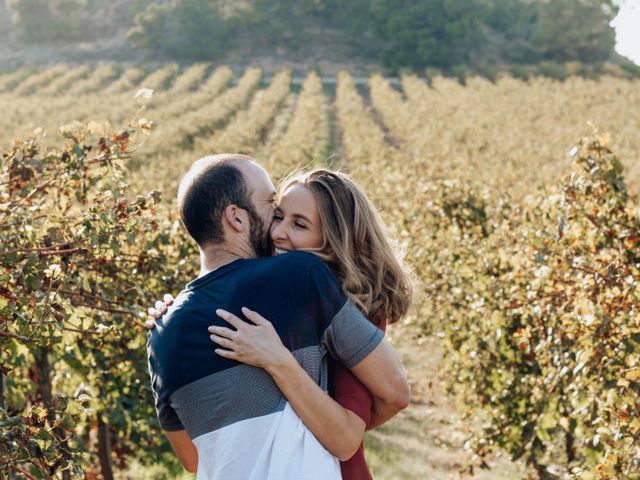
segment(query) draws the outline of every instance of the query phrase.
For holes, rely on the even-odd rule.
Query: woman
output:
[[[384,330],[387,324],[394,323],[406,314],[411,302],[411,283],[408,275],[394,253],[387,238],[381,218],[364,193],[348,175],[319,168],[286,183],[270,229],[275,254],[285,254],[293,249],[313,252],[325,261],[339,280],[346,295],[375,325]],[[371,479],[364,455],[362,444],[365,430],[377,426],[389,417],[377,410],[371,395],[351,372],[337,363],[331,363],[330,399],[316,383],[311,380],[293,356],[283,345],[271,324],[257,313],[243,308],[243,313],[255,326],[241,334],[230,328],[210,326],[211,338],[219,347],[215,352],[221,356],[266,369],[270,373],[297,414],[325,447],[340,459],[343,478],[349,480]],[[242,320],[228,312],[218,311],[219,315],[233,326]],[[322,412],[322,419],[316,414]]]

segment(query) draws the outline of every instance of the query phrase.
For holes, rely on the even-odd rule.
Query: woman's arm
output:
[[[272,377],[297,414],[324,447],[342,461],[349,460],[358,449],[362,442],[366,426],[364,420],[350,410],[346,409],[334,400],[316,384],[283,344],[271,323],[256,312],[243,307],[242,312],[254,325],[248,324],[229,312],[217,309],[217,314],[232,325],[236,330],[215,326],[209,327],[212,340],[222,347],[215,350],[220,356],[265,369]]]
[[[374,428],[384,423],[408,406],[410,401],[410,389],[402,365],[393,349],[387,341],[383,340],[369,355],[351,369],[352,373],[366,386],[373,398],[373,408],[371,421],[368,426],[369,429]]]
[[[196,473],[198,465],[198,455],[197,450],[191,439],[185,430],[181,430],[177,431],[164,431],[167,437],[178,458],[186,470],[191,473]]]

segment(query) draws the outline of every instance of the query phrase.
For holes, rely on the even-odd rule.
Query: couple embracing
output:
[[[362,442],[365,430],[379,426],[409,404],[409,390],[402,366],[384,336],[385,326],[405,316],[411,302],[411,285],[408,274],[394,254],[377,211],[348,175],[317,169],[288,182],[278,195],[266,171],[251,158],[233,153],[203,157],[195,163],[179,185],[178,204],[183,224],[200,247],[201,271],[158,318],[148,340],[149,368],[159,422],[182,464],[199,479],[232,480],[358,480],[371,478],[364,457]]]

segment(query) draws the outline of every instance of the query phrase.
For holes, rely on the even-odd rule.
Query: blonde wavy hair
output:
[[[341,283],[344,292],[373,323],[385,322],[391,324],[402,318],[410,308],[413,290],[411,277],[408,269],[393,249],[381,216],[362,190],[348,174],[324,169],[316,169],[307,173],[295,174],[284,182],[283,194],[291,187],[302,184],[310,190],[316,202],[323,235],[323,244],[321,248],[312,251],[325,261]]]

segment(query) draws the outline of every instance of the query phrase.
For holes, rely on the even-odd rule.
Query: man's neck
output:
[[[254,255],[242,248],[235,248],[224,243],[223,245],[213,245],[200,250],[201,266],[199,277],[201,277],[221,267],[241,258],[254,258]]]

